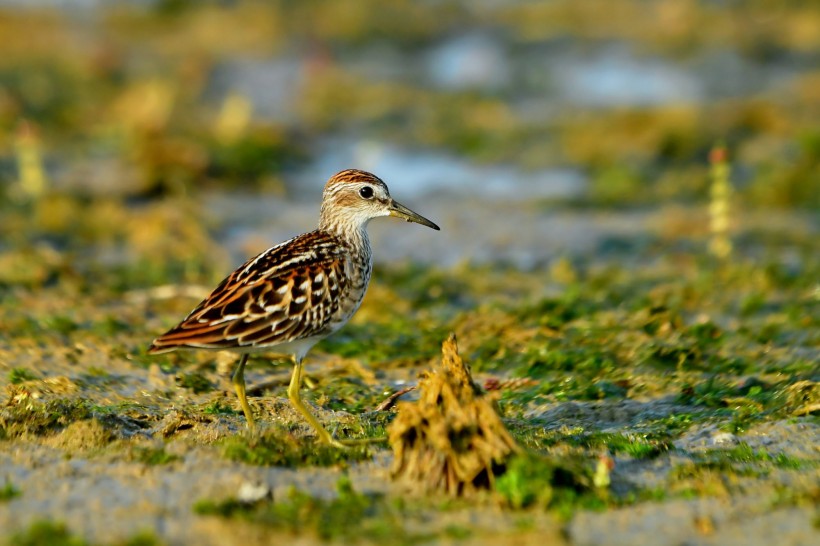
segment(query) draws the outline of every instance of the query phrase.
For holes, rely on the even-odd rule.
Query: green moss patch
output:
[[[50,434],[63,428],[72,423],[92,417],[91,405],[88,401],[80,399],[66,399],[52,399],[44,403],[34,402],[22,403],[3,409],[0,413],[0,428],[5,436],[11,438],[23,436],[41,436]]]
[[[297,438],[282,428],[266,429],[260,436],[249,435],[245,436],[241,435],[227,438],[222,443],[222,453],[228,459],[254,465],[295,467],[314,466],[328,466],[345,465],[352,462],[366,460],[372,457],[372,447],[361,445],[343,449],[320,443],[311,438]]]
[[[177,461],[181,461],[182,457],[178,455],[170,453],[166,450],[165,446],[141,445],[137,445],[130,448],[129,455],[129,459],[133,461],[152,466],[169,464]]]
[[[11,536],[9,544],[15,546],[87,546],[88,543],[70,532],[65,524],[58,522],[44,520],[33,523],[29,528],[22,532],[17,533]]]
[[[604,504],[594,491],[591,464],[585,459],[565,460],[545,457],[529,453],[513,456],[503,474],[498,478],[494,489],[503,501],[512,508],[519,509],[532,507],[551,508],[568,517],[571,513],[580,508],[602,508]]]
[[[365,495],[354,490],[349,478],[343,477],[338,480],[336,496],[331,499],[318,498],[292,488],[285,499],[248,504],[232,499],[216,502],[208,500],[200,500],[194,506],[194,511],[201,515],[214,515],[227,518],[237,518],[263,526],[273,528],[293,534],[312,534],[325,541],[357,542],[362,541],[377,543],[404,544],[415,544],[431,537],[413,533],[412,526],[406,524],[400,503],[396,503],[380,495]]]
[[[0,502],[7,501],[19,496],[21,494],[21,490],[16,487],[12,482],[7,479],[5,479],[2,487],[0,487]]]

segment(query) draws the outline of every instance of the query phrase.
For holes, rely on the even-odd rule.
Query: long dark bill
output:
[[[414,222],[431,228],[436,230],[440,230],[439,226],[427,219],[404,206],[394,200],[391,200],[389,207],[390,216],[392,216],[406,220],[408,222]]]

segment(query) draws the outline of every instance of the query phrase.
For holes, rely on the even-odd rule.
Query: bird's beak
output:
[[[436,230],[440,230],[439,226],[429,220],[414,212],[408,208],[391,199],[389,205],[389,215],[395,217],[403,219],[409,222],[414,222],[431,228]]]

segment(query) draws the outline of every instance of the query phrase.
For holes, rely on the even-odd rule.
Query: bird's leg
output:
[[[288,390],[288,395],[290,400],[293,405],[305,418],[318,434],[319,441],[323,442],[335,447],[344,448],[371,443],[380,443],[388,441],[386,437],[358,439],[337,440],[325,429],[303,403],[299,393],[302,379],[301,375],[302,367],[301,360],[294,358],[294,370]]]
[[[330,434],[321,424],[305,405],[301,399],[299,392],[301,385],[301,378],[302,364],[300,358],[293,358],[294,368],[290,384],[288,390],[288,397],[292,404],[303,416],[314,429],[318,436],[319,441],[337,447],[342,448],[346,447],[344,444],[332,438]]]
[[[231,377],[232,382],[247,422],[248,429],[252,431],[255,429],[255,423],[251,409],[247,401],[246,394],[246,389],[244,377],[244,369],[249,355],[245,352],[241,357],[239,362]]]

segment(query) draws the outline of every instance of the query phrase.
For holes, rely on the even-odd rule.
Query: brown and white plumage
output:
[[[297,340],[326,336],[333,332],[334,320],[342,314],[345,300],[360,301],[361,282],[354,282],[353,276],[344,274],[346,270],[353,272],[368,269],[365,276],[369,277],[369,253],[358,257],[345,242],[325,232],[317,230],[297,237],[265,251],[236,270],[226,279],[179,324],[154,342],[149,352],[158,353],[178,348],[223,349],[246,351],[263,350]]]
[[[318,229],[270,248],[244,264],[230,275],[179,324],[155,340],[149,349],[149,355],[185,348],[236,351],[243,355],[232,379],[249,425],[253,427],[253,418],[246,400],[243,370],[250,352],[273,351],[292,355],[295,366],[289,393],[292,403],[316,429],[321,440],[337,444],[303,405],[298,393],[301,380],[301,361],[313,345],[342,327],[357,310],[364,296],[372,270],[372,255],[366,227],[371,218],[390,215],[438,229],[436,225],[394,201],[383,181],[368,172],[347,169],[331,177],[324,189]]]

